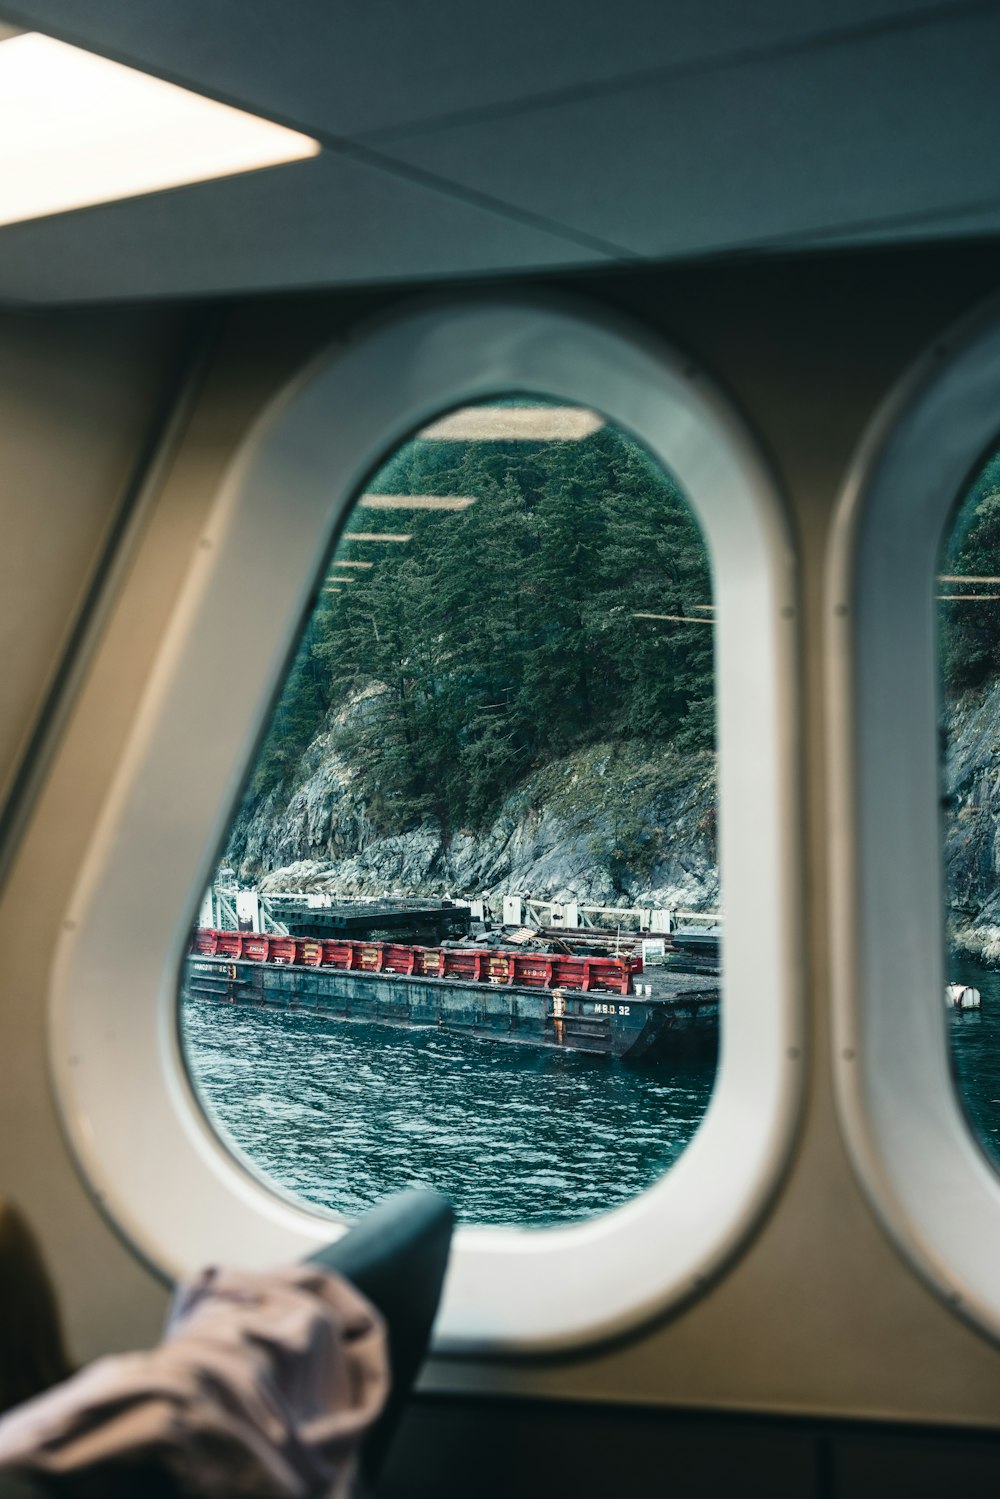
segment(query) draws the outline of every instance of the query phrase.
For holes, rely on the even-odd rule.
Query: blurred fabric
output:
[[[210,1499],[256,1496],[302,1499],[320,1492],[347,1499],[355,1476],[360,1441],[385,1404],[390,1382],[385,1331],[380,1315],[345,1279],[309,1264],[263,1273],[210,1269],[176,1292],[163,1343],[150,1351],[106,1358],[0,1419],[0,1466],[57,1479],[59,1490],[72,1490],[74,1477],[84,1492],[103,1482],[116,1489],[127,1474],[163,1477],[170,1491]]]

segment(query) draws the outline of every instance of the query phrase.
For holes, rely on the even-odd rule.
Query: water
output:
[[[642,1069],[599,1058],[473,1040],[433,1030],[406,1030],[275,1010],[190,1001],[181,1009],[185,1050],[202,1104],[223,1139],[258,1173],[293,1195],[335,1213],[355,1216],[388,1194],[409,1186],[432,1186],[446,1193],[465,1222],[539,1225],[577,1221],[620,1205],[650,1185],[676,1160],[704,1115],[715,1075],[712,1062],[689,1059]],[[951,1052],[960,1097],[975,1135],[1000,1170],[1000,973],[953,959],[948,978],[978,986],[984,999],[981,1012],[946,1012]]]
[[[690,1059],[643,1069],[602,1058],[468,1039],[429,1028],[412,1030],[277,1010],[191,1000],[182,1005],[182,1032],[188,1063],[204,1108],[221,1136],[258,1173],[309,1204],[351,1217],[403,1187],[426,1186],[443,1191],[466,1223],[541,1225],[578,1221],[620,1205],[651,1185],[678,1157],[703,1116],[713,1084],[714,1062]]]
[[[985,969],[967,960],[951,960],[948,970],[949,980],[973,985],[981,990],[983,1007],[980,1011],[948,1012],[948,1021],[952,1062],[957,1079],[960,1097],[975,1134],[994,1165],[1000,1170],[1000,973]]]

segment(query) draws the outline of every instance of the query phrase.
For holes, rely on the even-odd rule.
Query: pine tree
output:
[[[606,426],[582,441],[408,442],[387,462],[367,487],[372,493],[460,496],[474,501],[466,509],[437,511],[356,510],[334,558],[328,585],[300,646],[258,761],[252,788],[257,795],[290,778],[298,759],[329,714],[336,748],[353,767],[374,823],[390,833],[433,820],[446,838],[456,827],[481,827],[528,773],[589,744],[632,741],[692,755],[710,752],[714,728],[709,566],[700,531],[677,485],[638,443]],[[351,542],[352,533],[397,531],[403,523],[409,542],[389,545]],[[343,569],[343,560],[373,562],[371,567]],[[644,613],[677,618],[637,620]]]

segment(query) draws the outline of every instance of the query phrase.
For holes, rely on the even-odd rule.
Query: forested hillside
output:
[[[255,815],[281,820],[298,785],[317,771],[317,753],[341,766],[352,807],[361,808],[369,840],[428,829],[446,846],[456,835],[486,832],[513,795],[547,769],[602,747],[638,773],[645,799],[625,796],[614,816],[618,847],[642,861],[647,822],[655,826],[654,805],[684,784],[712,788],[714,722],[710,575],[701,535],[675,482],[630,437],[606,425],[580,441],[411,441],[370,481],[370,495],[437,496],[472,502],[450,511],[356,507],[306,631],[254,771],[228,857],[246,864],[245,830]]]
[[[945,865],[950,935],[952,944],[992,963],[1000,962],[1000,583],[1000,457],[993,457],[974,480],[949,529],[940,565],[940,632],[943,694],[942,739],[944,750]]]
[[[941,657],[946,701],[953,703],[966,688],[984,688],[1000,677],[1000,455],[992,457],[971,485],[949,528],[941,560]]]
[[[369,483],[371,496],[440,496],[464,507],[437,511],[359,506],[351,516],[264,741],[225,855],[246,882],[261,883],[281,867],[280,881],[348,891],[518,888],[541,895],[717,904],[710,567],[700,533],[674,481],[628,436],[605,425],[581,441],[410,441]],[[1000,457],[979,473],[957,511],[942,552],[939,583],[947,895],[952,939],[962,946],[1000,962],[1000,582]]]

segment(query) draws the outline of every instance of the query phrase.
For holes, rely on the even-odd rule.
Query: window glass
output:
[[[278,1188],[320,1208],[352,1216],[395,1189],[424,1184],[446,1192],[466,1222],[537,1225],[578,1220],[615,1207],[653,1183],[683,1150],[704,1114],[714,1081],[720,1003],[722,914],[717,861],[713,599],[708,555],[697,523],[675,481],[635,440],[588,409],[513,396],[448,412],[390,455],[357,499],[321,583],[193,930],[181,988],[181,1032],[191,1080],[205,1111],[229,1146]]]
[[[994,1162],[1000,1167],[1000,658],[1000,455],[995,455],[977,475],[954,513],[943,547],[937,585],[942,692],[943,808],[948,970],[945,996],[952,1061],[962,1101],[975,1133]]]

